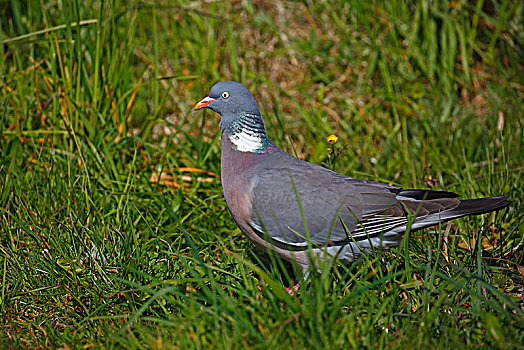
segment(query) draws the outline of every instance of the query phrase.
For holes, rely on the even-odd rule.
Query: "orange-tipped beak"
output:
[[[216,99],[210,98],[209,96],[207,97],[206,97],[196,104],[194,110],[198,110],[206,107]]]

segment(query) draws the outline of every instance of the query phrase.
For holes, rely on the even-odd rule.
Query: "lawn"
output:
[[[392,1],[152,1],[0,0],[0,310],[0,348],[16,348],[352,348],[524,348],[524,133],[523,2],[514,0]],[[323,267],[292,297],[284,289],[302,278],[297,267],[256,249],[237,228],[227,209],[220,182],[220,148],[219,117],[210,111],[192,111],[194,106],[218,80],[238,80],[250,89],[258,101],[270,138],[281,148],[302,159],[331,168],[346,175],[400,186],[452,191],[468,198],[505,194],[513,202],[508,209],[406,234],[398,248],[361,258],[350,266]],[[325,139],[332,133],[338,136],[338,144],[330,146]]]

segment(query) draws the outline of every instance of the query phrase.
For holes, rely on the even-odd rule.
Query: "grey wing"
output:
[[[251,215],[251,224],[254,230],[262,235],[267,233],[274,241],[293,246],[307,246],[309,237],[312,243],[320,245],[346,243],[353,240],[367,240],[370,235],[382,233],[407,222],[406,216],[396,197],[400,189],[383,184],[349,178],[312,164],[289,157],[286,161],[272,162],[271,166],[259,168],[253,177],[253,195]],[[275,167],[275,163],[281,166]]]

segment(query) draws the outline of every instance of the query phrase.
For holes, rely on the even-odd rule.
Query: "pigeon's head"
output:
[[[208,108],[221,115],[222,118],[221,123],[222,128],[227,127],[235,122],[238,118],[242,118],[248,115],[256,116],[260,117],[260,112],[255,99],[248,89],[239,83],[231,81],[223,81],[214,85],[210,91],[209,95],[196,104],[195,111],[204,108]]]

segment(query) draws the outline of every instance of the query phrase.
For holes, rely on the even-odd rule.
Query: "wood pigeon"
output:
[[[313,254],[314,259],[336,259],[345,265],[363,255],[398,245],[407,227],[411,224],[411,230],[418,230],[464,216],[482,214],[508,207],[510,203],[505,196],[463,200],[456,199],[457,194],[449,192],[399,188],[376,182],[351,178],[294,157],[280,149],[268,138],[257,103],[248,89],[239,83],[228,81],[222,81],[213,86],[208,96],[196,104],[195,111],[206,107],[221,115],[220,129],[222,138],[221,177],[224,195],[231,214],[241,231],[260,248],[272,250],[286,260],[297,262],[305,273],[313,263],[308,248]]]

